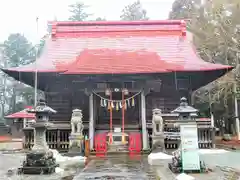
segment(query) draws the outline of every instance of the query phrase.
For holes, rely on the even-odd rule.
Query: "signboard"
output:
[[[180,131],[181,143],[182,161],[182,165],[183,171],[186,170],[200,170],[200,163],[199,154],[198,149],[199,151],[198,144],[198,133],[197,124],[184,124],[180,125]]]

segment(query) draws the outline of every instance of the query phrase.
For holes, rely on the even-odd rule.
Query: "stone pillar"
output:
[[[45,151],[49,149],[49,148],[46,141],[46,127],[36,126],[35,125],[34,134],[34,147],[33,145],[32,150],[45,150]]]
[[[143,146],[143,150],[147,150],[148,148],[148,136],[147,131],[146,116],[146,101],[144,93],[144,91],[142,91],[141,94],[141,112],[142,128],[142,136]]]
[[[93,97],[93,93],[91,93],[89,97],[89,132],[90,146],[90,150],[93,150],[94,148],[94,110],[93,112],[94,108],[93,103],[94,105],[93,99],[94,101]]]

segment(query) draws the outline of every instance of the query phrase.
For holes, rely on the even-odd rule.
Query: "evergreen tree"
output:
[[[71,14],[71,16],[69,18],[70,21],[84,21],[91,15],[85,12],[85,10],[86,6],[82,3],[81,2],[77,2],[74,4],[69,5],[69,11]]]
[[[234,107],[232,109],[233,101],[233,88],[235,84],[240,84],[239,62],[240,54],[240,17],[239,19],[240,11],[240,0],[216,0],[206,1],[202,4],[195,0],[191,1],[189,5],[190,8],[186,8],[187,1],[181,0],[175,0],[172,11],[168,16],[172,19],[190,19],[187,29],[193,34],[193,42],[197,49],[198,54],[206,61],[214,63],[217,63],[235,66],[236,68],[225,76],[198,90],[194,94],[195,102],[200,104],[201,108],[203,103],[208,103],[214,112],[216,119],[225,119],[227,123],[232,115]]]
[[[202,5],[201,0],[175,0],[172,6],[172,10],[169,15],[169,18],[172,19],[187,19],[192,18],[193,14],[196,13],[196,12],[201,6]]]
[[[98,19],[97,17],[95,21],[106,21],[106,19],[104,18],[98,17]]]
[[[22,35],[18,33],[14,34],[10,34],[8,38],[3,44],[3,51],[4,63],[5,61],[3,68],[10,67],[18,67],[22,65],[26,65],[35,61],[36,57],[36,49],[34,49],[38,47],[31,46],[33,45]],[[32,105],[33,102],[34,92],[33,88],[25,85],[10,78],[6,77],[5,82],[5,87],[0,89],[2,94],[3,94],[4,98],[2,101],[4,104],[4,107],[2,106],[2,109],[6,109],[4,108],[5,107],[7,104],[9,108],[8,113],[10,113],[22,110],[24,107],[24,105]],[[2,110],[2,117],[5,112],[5,110]],[[28,95],[31,94],[31,97]]]
[[[123,20],[128,21],[147,20],[150,18],[147,17],[147,13],[145,9],[143,9],[142,5],[139,0],[135,2],[124,7],[124,9],[122,11],[122,15],[119,17]]]

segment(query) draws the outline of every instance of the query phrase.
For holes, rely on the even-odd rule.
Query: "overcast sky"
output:
[[[0,20],[1,24],[0,33],[0,42],[5,40],[10,33],[14,33],[18,32],[23,34],[30,40],[34,43],[38,41],[46,32],[47,26],[47,21],[52,20],[56,17],[58,21],[63,20],[67,20],[69,14],[68,9],[68,5],[79,0],[1,0],[0,11]],[[135,1],[133,0],[80,0],[85,4],[90,6],[87,9],[88,12],[93,14],[92,19],[99,17],[105,18],[108,20],[119,20],[119,17],[124,6]],[[147,10],[147,14],[149,18],[155,20],[160,19],[166,19],[171,8],[172,4],[174,0],[141,0],[143,7]],[[38,30],[38,34],[37,32],[36,17],[39,16]]]

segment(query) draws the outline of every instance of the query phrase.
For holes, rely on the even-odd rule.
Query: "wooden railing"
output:
[[[65,129],[48,129],[46,132],[46,140],[48,145],[50,149],[56,149],[60,151],[67,151],[69,147],[69,139],[68,139],[70,132],[70,128],[69,130]],[[24,148],[27,149],[31,149],[33,145],[34,141],[33,129],[27,128],[29,129],[24,129],[25,137],[24,144]]]
[[[69,122],[64,124],[60,124],[54,126],[56,127],[49,128],[46,132],[46,139],[47,143],[51,149],[56,149],[60,151],[68,151],[69,143],[70,126]],[[214,129],[211,125],[211,121],[207,119],[205,120],[197,119],[199,148],[210,148],[215,147],[215,134]],[[31,128],[26,128],[24,129],[25,139],[24,144],[24,148],[29,149],[33,146],[34,140],[33,129]],[[172,120],[168,117],[165,122],[166,125],[164,131],[167,132],[179,132],[179,127],[175,127],[174,124],[176,124],[178,120],[176,119]],[[180,141],[180,136],[173,139],[174,138],[169,139],[165,138],[165,145],[167,149],[176,149],[179,147]],[[141,129],[141,124],[130,127],[132,128],[128,127],[129,131],[133,131],[134,129],[139,130]],[[84,124],[84,134],[88,134],[88,124]],[[147,127],[150,135],[151,136],[151,128],[151,123],[147,123]],[[101,130],[106,129],[107,131],[107,128],[102,126],[100,127],[96,127],[95,131],[96,130],[101,129]],[[151,142],[151,138],[150,136],[150,142]]]
[[[196,119],[196,121],[198,129],[198,140],[199,148],[203,149],[206,148],[214,148],[215,146],[215,129],[211,124],[211,120],[206,118],[204,119],[199,119]],[[178,127],[176,127],[176,125],[179,121],[178,122],[177,117],[171,114],[170,113],[168,117],[166,113],[165,116],[165,126],[164,130],[165,134],[171,133],[179,134],[174,138],[166,138],[165,141],[165,145],[166,149],[176,149],[179,147],[180,143],[180,134],[179,136],[180,128]],[[147,126],[150,131],[152,129],[152,125],[148,120]],[[150,135],[151,137],[151,132]]]

